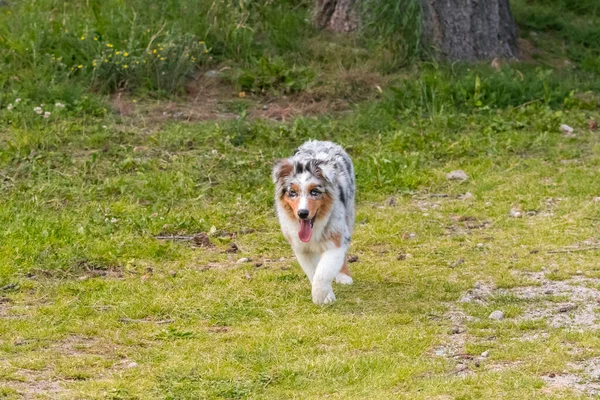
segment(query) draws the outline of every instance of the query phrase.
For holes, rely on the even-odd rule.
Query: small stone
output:
[[[565,136],[569,137],[574,136],[574,129],[570,126],[566,124],[562,124],[561,126],[560,124],[560,130]]]
[[[499,320],[497,321],[504,319],[504,314],[503,312],[499,310],[495,310],[489,315],[489,319],[495,320]]]
[[[208,234],[204,232],[202,232],[198,234],[193,236],[192,241],[196,246],[203,247],[212,247],[212,243],[210,241]]]
[[[245,278],[249,280],[253,279],[252,278],[252,276],[247,272],[245,272]]]
[[[129,368],[134,368],[138,367],[138,364],[135,362],[131,362],[126,365],[126,368],[131,369]]]
[[[449,180],[457,180],[464,181],[468,179],[468,175],[462,170],[455,170],[450,172],[446,175],[446,179]]]
[[[593,200],[593,202],[597,202],[596,203],[600,202],[600,196],[596,197],[594,197]]]
[[[269,106],[268,108],[268,105],[263,105],[262,109],[264,110],[268,110]]]
[[[477,246],[479,248],[483,248],[485,245],[482,243],[478,243]]]
[[[395,206],[397,205],[397,201],[396,201],[395,197],[391,197],[388,202],[388,206]]]
[[[84,276],[79,277],[78,280],[83,281],[88,280],[89,278],[89,277],[84,275]]]
[[[446,349],[442,347],[435,349],[434,353],[435,353],[436,356],[445,356],[446,354]]]
[[[466,365],[461,363],[462,364],[457,364],[456,368],[457,372],[461,372],[466,370],[467,368],[467,366]]]
[[[242,257],[244,258],[241,258],[235,263],[240,264],[246,263],[250,261],[250,259],[246,257]]]
[[[215,78],[219,76],[219,72],[216,70],[208,70],[204,75],[205,77],[210,78]]]
[[[577,270],[576,273],[576,275],[583,275],[583,271],[581,270]]]
[[[551,378],[555,378],[556,376],[556,374],[554,373],[550,373],[548,376]]]
[[[169,274],[171,277],[176,277],[177,273],[176,271],[172,270],[171,271],[170,269]]]
[[[284,262],[286,260],[285,257],[281,257],[279,260],[280,262]]]
[[[474,197],[471,192],[467,192],[464,194],[459,196],[458,198],[463,201],[473,199]]]
[[[528,216],[533,216],[537,215],[537,212],[535,211],[529,211],[525,214]]]
[[[359,257],[355,255],[353,256],[349,256],[348,260],[346,261],[349,263],[354,263],[358,261]]]
[[[263,261],[258,261],[253,265],[257,268],[259,268],[264,265]]]
[[[479,368],[480,366],[480,362],[478,361],[476,361],[474,365],[475,365],[475,367]]]
[[[510,213],[509,211],[509,216],[513,218],[522,218],[523,214],[522,210],[518,208],[511,208]]]
[[[573,304],[568,304],[563,306],[562,306],[557,310],[561,313],[565,313],[573,310],[577,308],[577,305]]]
[[[481,357],[487,358],[489,355],[489,350],[487,350],[481,353]]]
[[[237,253],[238,249],[239,250],[238,246],[234,243],[232,243],[228,249],[224,251],[227,253]]]

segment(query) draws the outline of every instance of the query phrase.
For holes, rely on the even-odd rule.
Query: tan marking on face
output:
[[[351,276],[351,274],[348,267],[347,263],[346,259],[340,271],[340,273],[342,273],[346,275]]]
[[[299,196],[293,197],[295,198],[290,198],[286,192],[281,200],[284,209],[288,215],[291,219],[297,219],[297,214],[299,203]],[[290,189],[296,191],[296,193],[299,193],[299,188],[296,184],[292,184]]]
[[[317,199],[313,199],[309,196],[307,203],[310,217],[312,218],[316,215],[318,220],[326,217],[329,213],[332,207],[333,203],[333,199],[329,193],[325,192]],[[317,185],[310,185],[308,193],[316,186]]]

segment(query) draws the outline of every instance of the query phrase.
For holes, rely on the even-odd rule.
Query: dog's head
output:
[[[310,241],[313,227],[316,221],[328,218],[333,204],[334,197],[333,192],[335,177],[335,169],[325,161],[316,159],[306,160],[297,160],[293,158],[283,159],[275,163],[272,176],[276,192],[276,199],[290,219],[298,221],[299,226],[298,237],[304,242]]]

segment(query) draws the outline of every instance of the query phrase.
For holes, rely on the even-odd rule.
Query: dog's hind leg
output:
[[[353,280],[351,276],[350,277],[350,272],[347,265],[347,261],[344,261],[344,263],[340,271],[337,275],[335,279],[336,283],[345,285],[349,285],[353,284]]]
[[[328,250],[323,253],[322,254],[316,269],[312,282],[312,296],[314,304],[325,304],[334,302],[336,299],[332,287],[332,283],[344,265],[347,247],[341,247]]]

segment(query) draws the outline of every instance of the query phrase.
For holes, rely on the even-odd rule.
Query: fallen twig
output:
[[[156,239],[163,240],[174,240],[191,241],[196,236],[171,235],[173,236],[155,236]]]
[[[171,319],[165,320],[160,320],[156,321],[152,320],[136,319],[124,318],[120,318],[119,320],[120,322],[129,323],[148,323],[165,324],[174,322],[175,321]]]
[[[600,250],[600,246],[596,246],[592,247],[579,248],[571,249],[563,249],[551,250],[547,252],[553,254],[556,253],[563,253],[582,252],[589,251]]]

